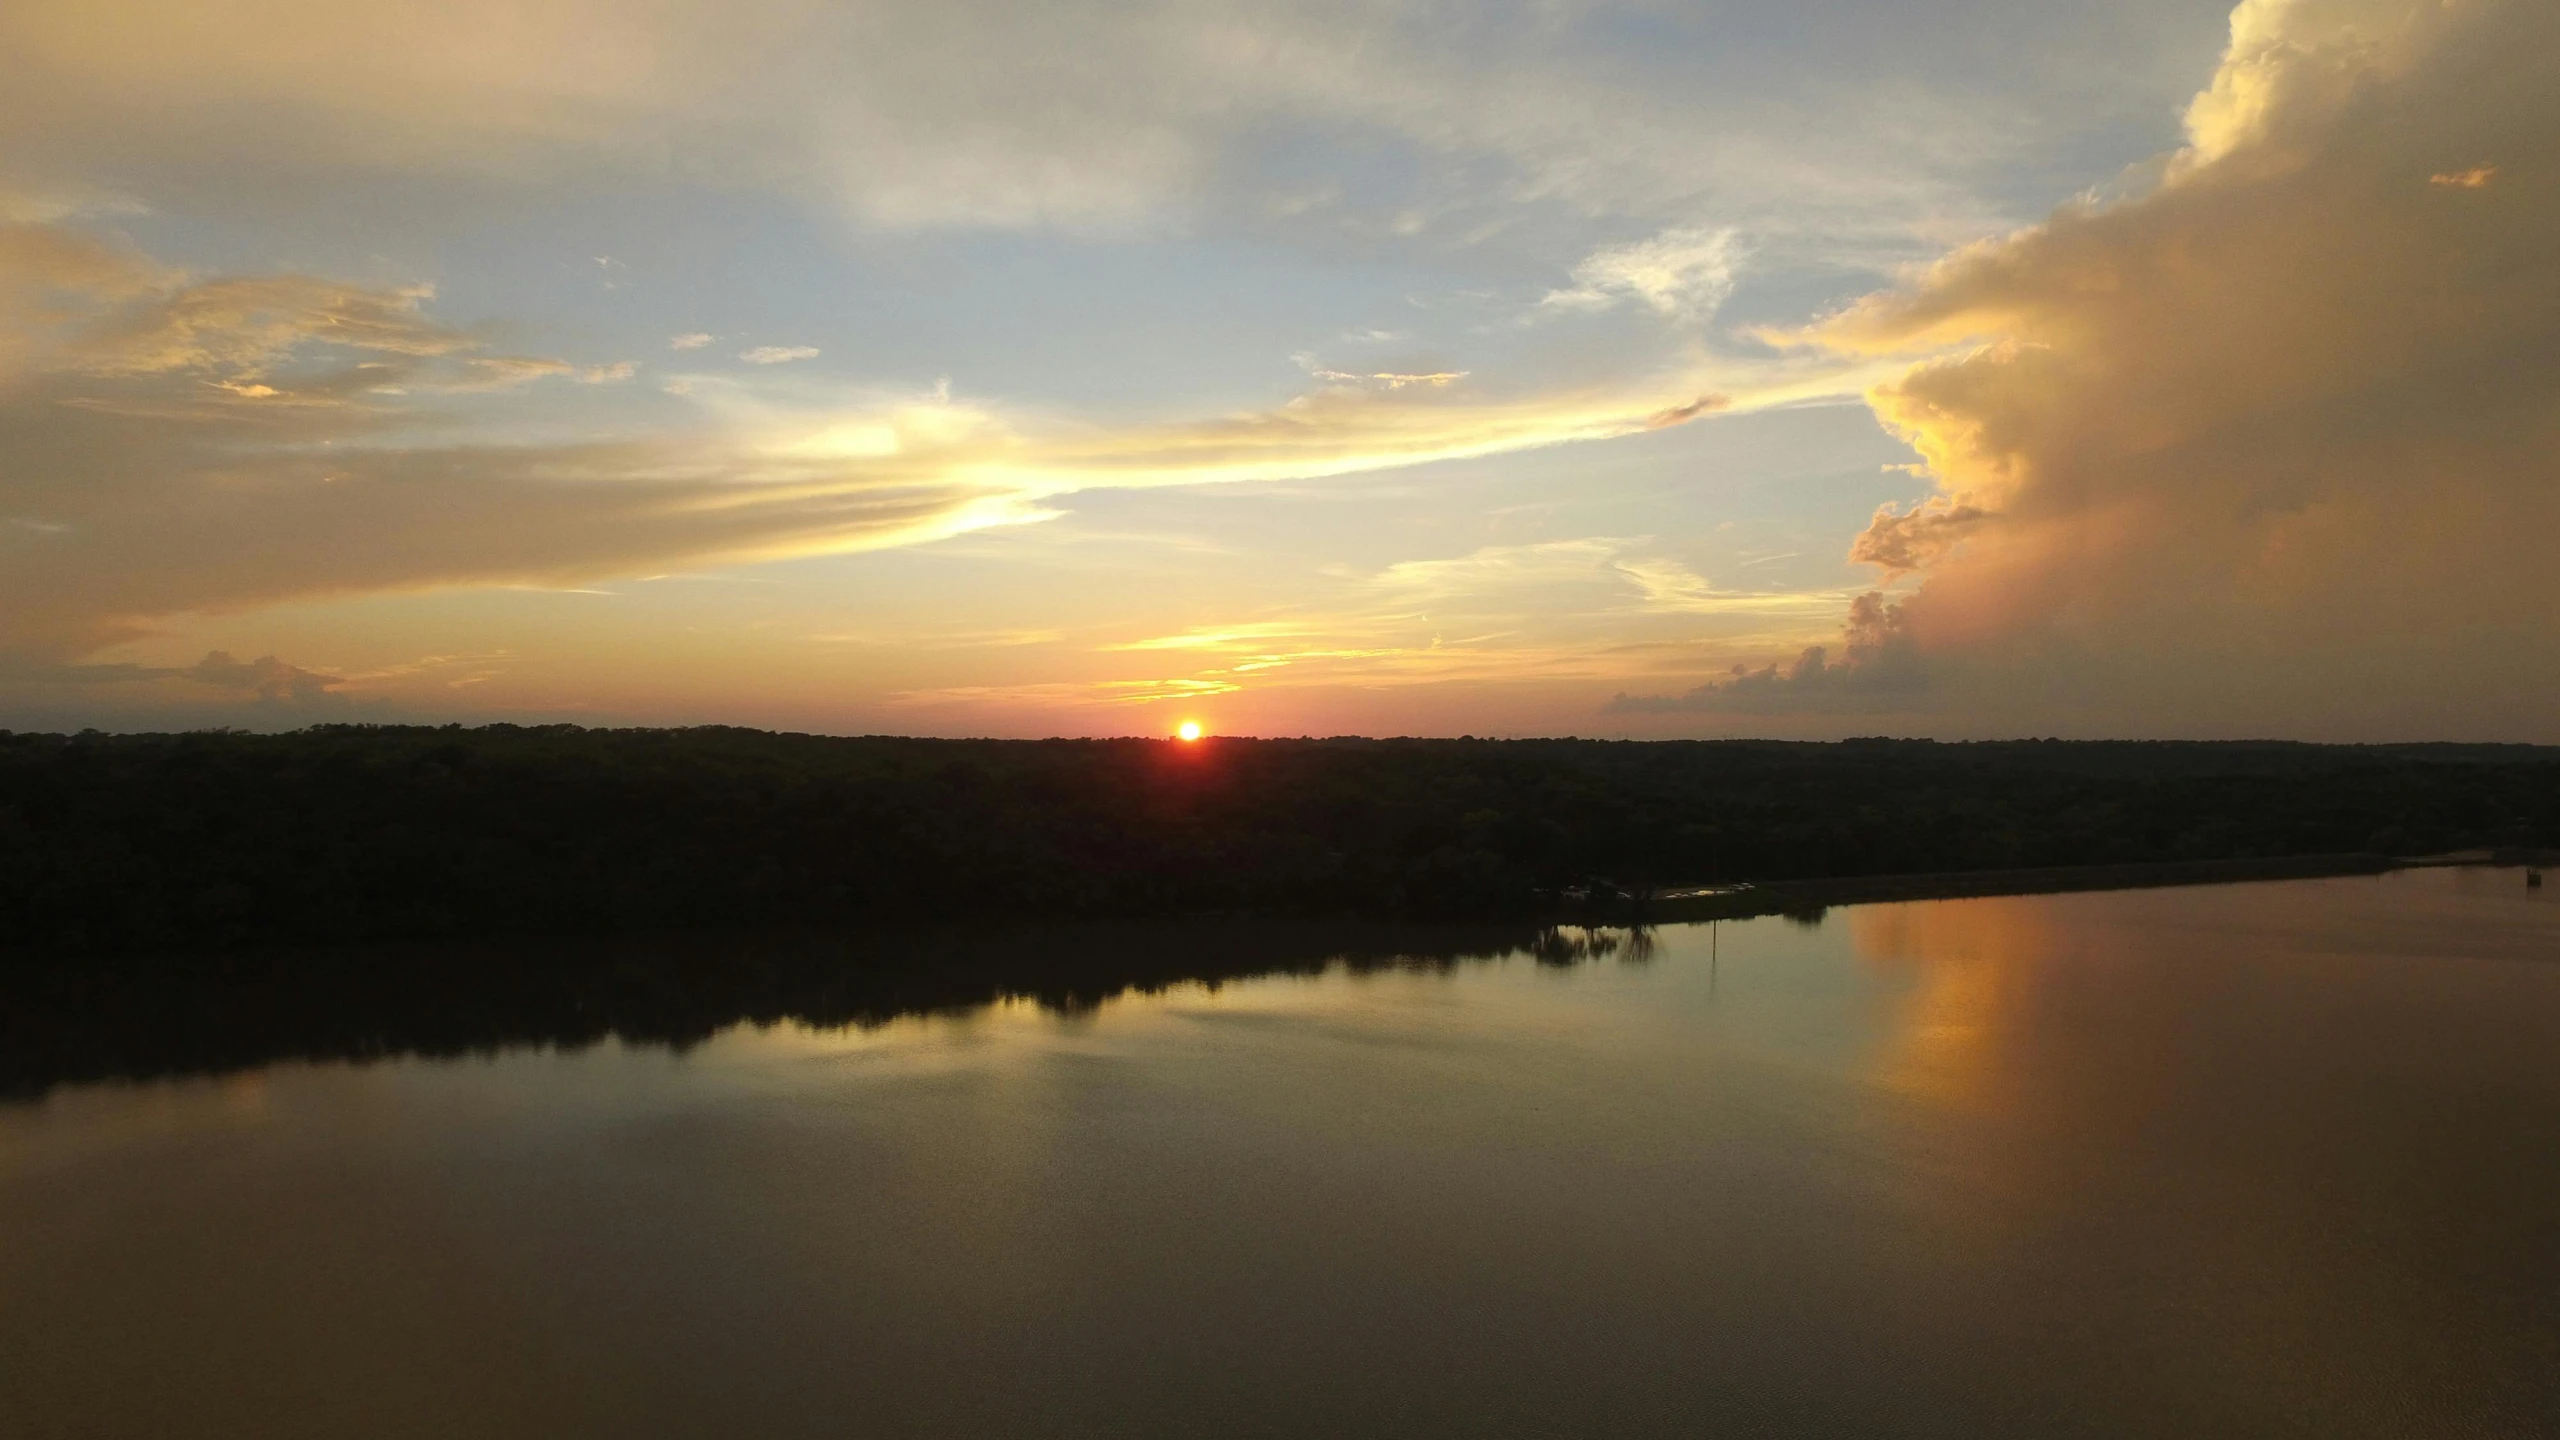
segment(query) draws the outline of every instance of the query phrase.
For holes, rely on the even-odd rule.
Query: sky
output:
[[[1954,0],[1026,3],[773,0],[21,0],[0,10],[0,729],[284,728],[327,721],[751,725],[842,734],[1257,734],[2157,736],[2560,741],[2560,195],[2560,7],[2534,0]]]

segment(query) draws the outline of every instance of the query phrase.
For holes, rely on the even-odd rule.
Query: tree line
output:
[[[792,735],[731,728],[323,726],[288,734],[0,734],[0,946],[21,950],[178,949],[522,935],[598,935],[917,920],[1215,914],[1517,918],[1598,877],[1628,887],[2008,868],[2560,843],[2560,750],[2503,746],[2320,746],[2283,743],[1242,739],[994,741]]]

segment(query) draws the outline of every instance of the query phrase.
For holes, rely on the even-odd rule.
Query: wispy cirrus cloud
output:
[[[61,528],[25,537],[0,573],[0,641],[74,653],[142,632],[159,616],[228,611],[296,599],[465,585],[573,585],[682,566],[895,546],[1047,516],[1047,500],[1081,490],[1321,477],[1621,436],[1706,412],[1687,373],[1619,388],[1501,395],[1430,383],[1322,388],[1268,410],[1104,428],[952,398],[947,386],[905,395],[759,390],[742,378],[678,377],[698,424],[631,438],[554,444],[476,442],[455,430],[450,403],[503,403],[503,392],[548,378],[610,383],[637,368],[491,353],[482,334],[438,322],[426,286],[365,287],[298,275],[194,279],[113,242],[55,226],[0,229],[0,296],[21,296],[12,369],[0,373],[0,463],[12,476],[11,509]],[[1418,583],[1428,566],[1382,582]]]
[[[1348,372],[1331,369],[1315,369],[1310,372],[1314,378],[1330,382],[1358,385],[1373,384],[1392,390],[1414,386],[1445,387],[1465,379],[1469,372],[1464,371],[1410,372]]]
[[[1736,229],[1726,228],[1672,228],[1646,240],[1597,250],[1573,268],[1573,287],[1550,291],[1539,304],[1546,311],[1596,311],[1634,302],[1662,315],[1691,323],[1708,319],[1734,291],[1742,252]]]
[[[1789,593],[1721,590],[1643,537],[1590,536],[1474,549],[1328,577],[1317,597],[1253,618],[1217,620],[1094,646],[1093,679],[1043,682],[1034,687],[946,687],[902,695],[901,704],[959,707],[1034,705],[1059,714],[1213,696],[1268,699],[1290,693],[1356,691],[1370,694],[1463,684],[1608,685],[1653,682],[1718,656],[1730,664],[1738,636],[1766,635],[1772,627],[1807,638],[1823,635],[1853,597],[1846,592]],[[1611,713],[1633,714],[1707,707],[1629,702]],[[1865,663],[1854,653],[1840,665]]]
[[[2116,7],[2096,20],[1849,3],[1866,46],[1826,45],[1838,27],[1773,24],[1717,10],[1495,5],[1482,11],[1303,3],[1041,9],[987,0],[924,7],[810,6],[783,0],[621,6],[598,0],[385,0],[354,8],[311,0],[260,0],[246,9],[160,6],[146,0],[27,0],[0,13],[0,171],[128,170],[172,159],[282,189],[311,174],[425,173],[530,189],[580,183],[606,188],[673,171],[798,196],[873,228],[984,226],[1112,234],[1165,228],[1234,197],[1257,212],[1310,189],[1299,175],[1241,187],[1274,131],[1331,132],[1401,146],[1423,169],[1414,193],[1377,196],[1370,224],[1407,233],[1450,213],[1477,227],[1500,202],[1660,220],[1711,199],[1861,245],[1973,211],[1966,224],[1998,219],[1964,183],[2064,119],[2022,113],[2021,97],[2064,77],[2098,120],[2156,101],[2161,69],[2192,21],[2163,7]],[[2020,65],[1986,76],[1979,60],[1986,32],[2014,56],[2061,52],[2052,74]],[[1643,24],[1666,64],[1626,54],[1629,22]]]

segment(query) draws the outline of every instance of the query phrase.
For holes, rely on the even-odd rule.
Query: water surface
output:
[[[2506,870],[1847,908],[1813,926],[1770,918],[1523,952],[1240,978],[1206,933],[1192,973],[1229,978],[1047,1005],[1019,999],[841,1027],[740,1023],[686,1048],[612,1040],[444,1058],[280,1062],[199,1078],[61,1086],[0,1107],[0,1423],[10,1436],[1381,1435],[2541,1435],[2560,1417],[2560,912]]]

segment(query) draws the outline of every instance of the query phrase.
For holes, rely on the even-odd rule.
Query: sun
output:
[[[1202,738],[1204,730],[1200,722],[1193,720],[1185,720],[1176,727],[1176,737],[1185,742],[1196,742]]]

